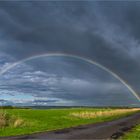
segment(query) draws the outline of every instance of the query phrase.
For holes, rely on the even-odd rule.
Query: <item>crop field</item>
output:
[[[127,116],[139,111],[139,109],[113,109],[107,108],[109,109],[103,108],[104,109],[86,108],[71,108],[67,109],[49,109],[45,110],[35,109],[0,109],[0,136],[8,136],[17,135],[28,134],[45,131],[49,131],[58,129],[67,128],[80,125],[94,123],[98,122],[102,122],[114,120],[119,118]]]

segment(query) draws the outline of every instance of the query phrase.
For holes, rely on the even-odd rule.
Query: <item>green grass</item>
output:
[[[138,111],[138,110],[125,112],[124,110],[122,114],[122,112],[117,114],[117,112],[116,114],[117,109],[101,109],[83,108],[75,108],[71,109],[55,109],[43,110],[23,109],[7,109],[5,110],[7,114],[11,115],[9,116],[14,116],[21,119],[25,122],[25,124],[17,127],[9,126],[2,128],[0,128],[0,136],[10,136],[15,135],[30,134],[36,132],[47,131],[65,128],[76,126],[83,124],[88,124],[92,123],[108,121],[120,118],[131,114]],[[109,115],[103,115],[91,117],[84,117],[84,118],[73,116],[70,114],[77,113],[81,113],[86,112],[86,116],[88,111],[90,113],[88,114],[94,113],[107,111],[111,111],[114,110],[115,114],[109,113]]]
[[[129,132],[124,135],[121,139],[122,140],[140,140],[140,125],[138,125]]]

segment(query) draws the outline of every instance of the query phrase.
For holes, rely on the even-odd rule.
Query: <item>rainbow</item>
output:
[[[29,57],[16,62],[8,66],[4,69],[0,71],[0,75],[2,75],[9,71],[11,69],[20,64],[30,60],[42,57],[48,57],[57,56],[61,57],[60,56],[73,58],[82,60],[83,61],[87,62],[96,66],[107,72],[120,81],[123,85],[127,87],[127,88],[136,98],[140,103],[140,98],[139,96],[129,84],[119,76],[115,73],[106,67],[102,65],[97,62],[87,58],[75,55],[63,53],[44,53],[46,54],[41,54],[33,56],[31,56]]]

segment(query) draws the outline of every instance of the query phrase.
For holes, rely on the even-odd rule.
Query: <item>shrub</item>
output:
[[[6,112],[2,111],[0,113],[0,128],[2,128],[8,126],[10,117],[9,116]]]
[[[24,125],[25,123],[23,119],[15,117],[16,116],[11,116],[11,115],[4,111],[1,111],[0,114],[0,128],[9,127],[7,126],[16,127],[20,127]]]

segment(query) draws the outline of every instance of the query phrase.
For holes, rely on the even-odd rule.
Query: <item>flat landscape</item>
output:
[[[101,108],[103,109],[95,108],[69,108],[67,109],[48,109],[44,110],[38,109],[1,109],[0,112],[0,136],[2,137],[9,136],[26,135],[34,133],[44,132],[58,130],[84,125],[99,123],[104,122],[108,122],[129,116],[138,112],[139,112],[139,109],[135,108],[131,109],[121,109]]]
[[[37,140],[89,140],[140,140],[140,0],[0,0],[0,140],[30,140],[34,139]]]

